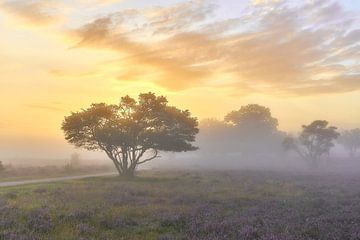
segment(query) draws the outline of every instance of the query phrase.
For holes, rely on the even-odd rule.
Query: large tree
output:
[[[334,147],[334,141],[338,138],[340,134],[336,130],[338,129],[333,126],[329,126],[328,122],[324,120],[315,120],[311,124],[302,126],[302,131],[299,137],[296,138],[289,136],[284,139],[283,145],[286,150],[294,150],[301,157],[305,160],[313,167],[317,167],[319,161],[322,156],[329,154],[332,147]]]
[[[342,132],[340,137],[338,141],[342,145],[348,150],[350,157],[354,157],[359,149],[360,149],[360,129],[351,129],[353,130],[349,130]]]
[[[137,166],[141,165],[158,157],[160,151],[180,152],[196,150],[198,148],[192,145],[198,132],[198,123],[196,118],[192,117],[188,110],[183,111],[172,106],[168,106],[166,97],[160,96],[156,96],[152,93],[140,94],[137,101],[129,96],[122,97],[119,105],[109,105],[104,103],[96,104],[92,104],[89,108],[76,112],[71,113],[71,115],[66,117],[62,124],[62,130],[64,131],[66,140],[77,147],[89,150],[99,150],[104,151],[114,164],[119,174],[123,176],[132,177]]]

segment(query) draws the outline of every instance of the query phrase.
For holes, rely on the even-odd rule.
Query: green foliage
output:
[[[195,141],[195,136],[198,132],[198,123],[196,118],[192,117],[188,110],[183,111],[172,106],[168,106],[166,98],[162,96],[155,96],[153,93],[139,94],[138,101],[128,96],[122,97],[119,105],[108,105],[104,103],[96,104],[92,104],[89,109],[84,109],[78,112],[74,112],[63,121],[62,130],[64,131],[66,140],[78,147],[90,150],[99,150],[104,151],[113,162],[121,175],[133,175],[135,169],[139,165],[154,159],[158,157],[159,151],[164,151],[179,152],[196,150],[197,148],[191,144]],[[143,159],[145,155],[147,158]]]

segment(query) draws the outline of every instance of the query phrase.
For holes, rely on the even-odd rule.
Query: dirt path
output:
[[[82,179],[92,177],[109,176],[117,174],[115,173],[101,173],[99,174],[93,174],[74,176],[61,177],[53,178],[49,178],[33,180],[12,181],[6,182],[0,182],[0,187],[5,187],[22,185],[31,184],[43,183],[47,183],[63,181],[71,180]]]

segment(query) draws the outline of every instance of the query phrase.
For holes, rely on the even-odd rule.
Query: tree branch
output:
[[[139,165],[147,162],[152,160],[156,158],[158,158],[161,156],[158,156],[158,150],[155,149],[154,152],[154,156],[151,157],[142,161],[138,162],[137,161],[137,165]]]

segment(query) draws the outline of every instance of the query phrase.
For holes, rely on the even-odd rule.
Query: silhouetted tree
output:
[[[198,132],[198,123],[196,118],[192,117],[188,110],[183,111],[171,106],[167,106],[167,99],[162,96],[156,96],[152,93],[140,94],[137,101],[129,96],[122,97],[119,105],[108,105],[104,103],[96,104],[92,104],[90,108],[82,110],[78,112],[74,112],[63,121],[62,130],[64,131],[66,140],[78,147],[84,148],[88,150],[99,150],[104,151],[113,162],[120,175],[129,177],[133,176],[136,167],[158,157],[160,151],[179,152],[196,150],[197,148],[192,145]]]
[[[334,147],[334,140],[336,140],[340,134],[336,131],[337,129],[336,127],[330,126],[328,122],[324,120],[315,120],[311,124],[302,126],[302,132],[298,138],[288,136],[284,139],[283,144],[285,150],[294,150],[297,154],[312,165],[310,166],[316,167],[320,158],[324,155],[329,154],[332,147]]]
[[[338,140],[339,143],[344,146],[344,148],[348,150],[350,157],[354,157],[356,154],[356,153],[360,147],[360,129],[351,129],[353,130],[348,130],[343,132]]]
[[[278,124],[278,120],[272,117],[270,109],[266,107],[256,104],[248,104],[250,105],[243,106],[237,111],[233,111],[226,115],[224,119],[227,122],[237,127],[254,132],[262,132],[260,133],[268,132],[272,132],[277,131]]]
[[[250,157],[259,154],[263,154],[268,155],[273,152],[281,150],[282,133],[278,131],[278,120],[273,117],[269,108],[256,104],[250,104],[242,107],[238,111],[233,111],[226,115],[224,119],[232,128],[231,133],[232,134],[231,141],[236,142],[237,144],[236,149],[248,157]]]

